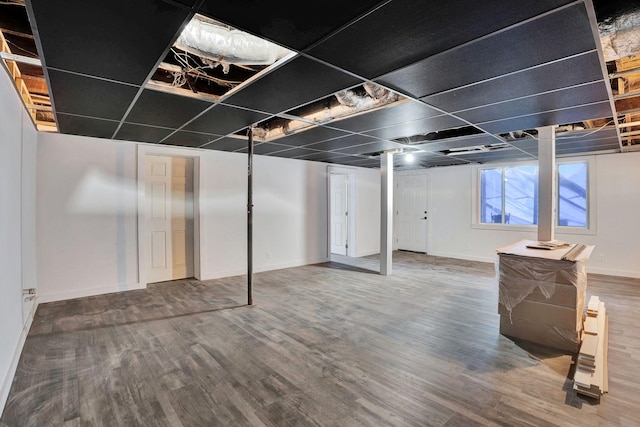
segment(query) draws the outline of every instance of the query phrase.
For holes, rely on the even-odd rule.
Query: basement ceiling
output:
[[[637,92],[640,79],[640,49],[633,46],[636,19],[619,19],[635,13],[633,2],[603,2],[603,6],[586,1],[536,0],[518,2],[453,0],[445,4],[415,0],[325,2],[311,12],[280,2],[191,0],[85,1],[75,0],[13,0],[0,5],[0,29],[5,39],[3,58],[21,92],[31,93],[19,83],[37,78],[39,94],[31,81],[34,98],[22,97],[42,130],[104,138],[223,151],[247,152],[247,129],[253,128],[256,154],[377,168],[380,153],[389,150],[412,152],[417,162],[409,166],[395,155],[398,168],[429,167],[537,158],[536,127],[558,125],[557,155],[631,151],[640,145],[640,97]]]

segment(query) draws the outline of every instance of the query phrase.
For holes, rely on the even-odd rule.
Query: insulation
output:
[[[606,62],[619,59],[625,57],[635,55],[640,53],[640,8],[633,10],[627,10],[615,15],[610,16],[602,20],[598,25],[602,45]]]
[[[259,65],[269,65],[291,53],[288,49],[238,30],[232,29],[216,24],[197,19],[192,19],[175,42],[175,47],[203,58],[222,64]]]

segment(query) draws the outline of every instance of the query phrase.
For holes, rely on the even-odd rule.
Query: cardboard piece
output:
[[[584,325],[584,332],[587,334],[596,335],[597,333],[597,318],[592,316],[588,316],[585,318]]]
[[[529,320],[544,325],[555,326],[561,329],[570,330],[579,333],[582,329],[583,311],[584,307],[573,308],[546,304],[540,302],[524,300],[512,309],[511,314],[504,305],[498,303],[498,312],[501,316],[512,317]]]
[[[497,249],[498,255],[499,300],[498,311],[501,316],[500,332],[505,335],[538,343],[544,345],[574,352],[579,349],[582,338],[587,280],[586,263],[595,246],[572,244],[550,249],[545,245],[543,250],[535,248],[537,242],[526,240],[521,241]],[[575,247],[581,248],[575,260],[564,259],[567,251]]]
[[[500,254],[508,254],[539,258],[553,260],[561,260],[567,251],[567,247],[562,247],[555,249],[548,250],[544,249],[537,249],[526,246],[535,246],[539,242],[531,240],[521,240],[517,242],[498,248],[497,251]],[[587,261],[595,247],[594,245],[586,245],[580,254],[576,261]],[[565,261],[569,263],[573,261]]]
[[[544,295],[539,286],[535,286],[534,290],[524,299],[526,300],[539,302],[547,304],[556,305],[573,308],[577,306],[579,302],[579,297],[577,288],[571,284],[564,284],[555,282],[554,293],[548,298]]]
[[[500,318],[500,333],[508,337],[517,338],[554,348],[575,353],[578,349],[580,345],[579,332],[568,330],[564,330],[555,326],[541,323],[536,321],[501,315]]]
[[[580,348],[574,378],[574,389],[578,393],[594,398],[600,399],[601,395],[608,392],[608,373],[607,364],[608,342],[608,322],[605,304],[596,296],[592,296],[587,304],[589,325],[589,329],[593,331],[593,322],[596,321],[597,325],[595,333],[585,333]]]

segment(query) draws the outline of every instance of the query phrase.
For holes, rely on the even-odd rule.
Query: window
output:
[[[588,223],[587,196],[587,184],[588,180],[587,171],[587,163],[581,162],[579,163],[573,163],[559,164],[557,167],[558,173],[557,177],[558,193],[557,208],[558,216],[557,225],[561,226],[582,227],[587,227]]]
[[[538,167],[534,165],[525,165],[510,167],[488,168],[480,170],[480,223],[486,223],[525,225],[536,225],[538,221]],[[573,227],[588,227],[588,205],[587,201],[588,173],[587,162],[557,164],[557,225]]]
[[[536,166],[520,166],[504,168],[481,169],[481,223],[489,223],[530,225],[537,224],[537,199],[538,175]]]

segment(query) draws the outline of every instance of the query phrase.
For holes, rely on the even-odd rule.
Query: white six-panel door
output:
[[[149,283],[166,281],[173,278],[172,268],[171,237],[171,157],[146,155],[145,174],[147,208],[147,279]]]
[[[194,277],[194,238],[193,159],[188,158],[146,155],[145,160],[146,209],[145,213],[147,226],[147,283],[166,281]]]
[[[396,214],[397,226],[396,228],[398,249],[426,253],[427,249],[428,211],[427,207],[428,183],[428,176],[423,174],[418,175],[395,175],[397,185],[396,190],[397,197]]]
[[[148,231],[147,236],[147,279],[149,283],[172,280],[172,265],[171,204],[171,171],[172,161],[170,157],[147,155],[145,165],[146,171],[146,215]]]
[[[331,254],[347,255],[348,241],[348,175],[344,174],[330,174],[331,197],[330,202],[330,206]]]
[[[193,231],[192,227],[193,221],[193,202],[192,198],[193,190],[192,175],[193,165],[193,159],[175,157],[172,158],[171,201],[171,227],[172,279],[188,278],[193,276]]]

